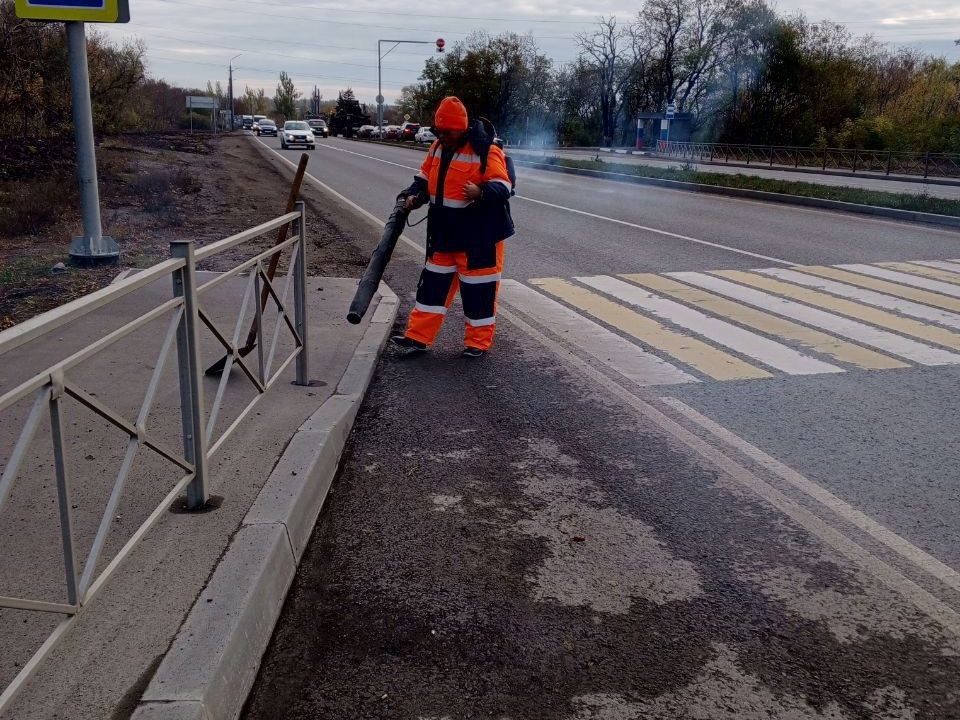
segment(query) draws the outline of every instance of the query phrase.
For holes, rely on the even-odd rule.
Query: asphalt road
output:
[[[453,310],[438,343],[429,354],[409,361],[386,352],[248,705],[247,718],[960,718],[960,557],[956,380],[960,377],[960,263],[960,232],[858,216],[693,194],[522,169],[512,209],[519,233],[509,241],[496,348],[490,356],[472,364],[460,359],[461,315]],[[309,173],[366,211],[384,217],[421,156],[411,151],[332,139],[313,150]],[[386,278],[409,309],[420,263],[423,226],[409,229]]]
[[[947,185],[939,183],[929,183],[906,180],[898,180],[895,176],[888,178],[864,177],[825,172],[800,172],[793,170],[767,167],[762,163],[746,167],[742,165],[726,165],[718,163],[690,163],[691,169],[720,174],[738,174],[816,184],[900,193],[924,194],[947,199],[960,199],[960,184]],[[538,157],[551,156],[575,159],[591,159],[598,158],[606,162],[630,165],[644,165],[663,168],[675,168],[688,164],[683,160],[585,150],[561,150],[527,151],[518,151],[518,156]]]

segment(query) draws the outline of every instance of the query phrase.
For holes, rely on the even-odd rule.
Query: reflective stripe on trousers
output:
[[[465,252],[434,252],[428,259],[421,274],[417,289],[416,304],[410,314],[405,335],[410,338],[429,345],[434,342],[449,308],[459,290],[462,299],[466,325],[464,340],[465,346],[488,350],[492,345],[495,329],[496,300],[504,264],[504,241],[496,245],[496,265],[488,268],[467,269],[467,256]]]

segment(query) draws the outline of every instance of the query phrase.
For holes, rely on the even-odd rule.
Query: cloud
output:
[[[436,54],[432,41],[441,36],[451,44],[480,29],[494,34],[504,31],[532,34],[543,52],[560,64],[577,57],[574,35],[588,28],[597,15],[616,15],[626,21],[635,16],[641,0],[601,0],[595,5],[572,6],[567,0],[449,0],[442,6],[384,6],[383,0],[359,0],[338,6],[319,0],[138,0],[131,9],[131,23],[120,26],[104,26],[104,32],[115,39],[135,37],[145,40],[150,71],[174,83],[203,88],[208,80],[226,82],[229,59],[234,56],[235,86],[262,87],[272,94],[280,69],[289,73],[300,88],[312,88],[315,83],[326,97],[335,97],[338,90],[351,85],[361,101],[372,103],[377,89],[377,39],[396,37],[426,42],[422,45],[401,45],[384,59],[381,76],[384,95],[392,102],[403,86],[416,81],[426,59]],[[904,6],[891,0],[857,0],[839,5],[833,0],[782,0],[775,5],[783,15],[802,10],[811,20],[829,19],[846,23],[855,34],[872,33],[885,42],[916,45],[960,59],[960,49],[952,44],[960,17],[955,0],[925,0],[923,8],[904,11]]]

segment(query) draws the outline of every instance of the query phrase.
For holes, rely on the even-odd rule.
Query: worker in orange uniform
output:
[[[515,233],[508,202],[511,196],[511,183],[503,150],[495,144],[493,135],[480,120],[469,121],[466,108],[457,97],[446,97],[436,111],[433,131],[437,136],[412,184],[405,192],[407,210],[419,207],[428,202],[426,262],[418,284],[415,307],[411,311],[405,333],[391,337],[393,343],[411,353],[424,352],[433,342],[459,288],[466,322],[463,357],[481,358],[492,346],[495,329],[496,300],[504,264],[504,240]]]

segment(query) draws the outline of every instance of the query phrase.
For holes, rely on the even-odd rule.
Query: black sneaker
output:
[[[471,347],[467,347],[461,352],[461,357],[468,358],[478,358],[483,357],[486,353],[486,351],[478,348]]]
[[[407,337],[404,335],[395,335],[390,337],[390,342],[394,345],[405,350],[409,354],[419,353],[427,350],[427,346],[425,344]]]

